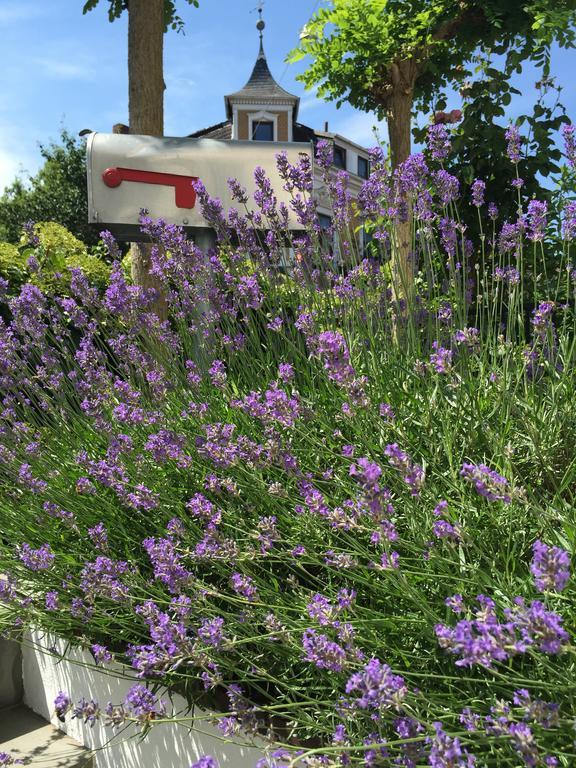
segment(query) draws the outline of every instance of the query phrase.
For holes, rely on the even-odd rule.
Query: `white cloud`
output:
[[[97,72],[96,66],[92,62],[86,61],[77,61],[65,60],[58,58],[50,58],[47,57],[35,59],[35,65],[44,75],[58,79],[73,80],[95,80]]]
[[[300,113],[310,111],[317,108],[321,106],[325,107],[326,102],[320,99],[317,94],[317,89],[313,89],[300,99],[300,103],[299,110]]]

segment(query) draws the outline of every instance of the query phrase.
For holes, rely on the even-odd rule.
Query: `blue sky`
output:
[[[84,128],[107,132],[115,122],[127,122],[127,26],[124,18],[110,24],[107,18],[107,0],[86,16],[82,15],[83,0],[0,0],[0,191],[18,174],[35,173],[41,161],[38,144],[58,138],[62,126],[75,133]],[[184,135],[224,119],[223,94],[238,90],[248,78],[257,55],[256,0],[200,0],[200,9],[191,8],[180,0],[181,12],[187,26],[185,35],[170,32],[165,38],[165,135]],[[327,119],[330,128],[364,145],[373,145],[372,128],[377,122],[374,117],[344,106],[339,110],[305,92],[295,78],[304,65],[285,65],[286,53],[297,44],[299,32],[319,3],[314,0],[267,0],[264,7],[266,52],[271,71],[284,88],[301,96],[300,121],[321,129]],[[564,87],[563,99],[571,115],[576,117],[576,90],[573,85],[576,60],[576,51],[555,53],[554,72]],[[512,117],[535,98],[534,73],[528,72],[518,80],[524,96],[511,104]],[[456,100],[449,107],[459,106]]]

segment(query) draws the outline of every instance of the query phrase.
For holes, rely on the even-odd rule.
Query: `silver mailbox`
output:
[[[243,141],[221,141],[210,139],[163,138],[148,136],[94,133],[89,136],[87,144],[87,173],[89,222],[110,229],[118,235],[134,238],[141,209],[146,208],[152,217],[189,228],[206,228],[208,224],[202,216],[193,185],[195,179],[200,179],[210,195],[221,200],[226,211],[232,207],[241,208],[240,204],[232,199],[227,182],[230,177],[236,178],[251,196],[255,189],[253,174],[255,168],[260,165],[270,178],[278,201],[290,202],[290,195],[284,191],[276,167],[275,155],[285,150],[290,163],[296,163],[302,153],[312,158],[312,145],[296,143],[274,143]],[[290,226],[295,229],[301,228],[292,216]]]

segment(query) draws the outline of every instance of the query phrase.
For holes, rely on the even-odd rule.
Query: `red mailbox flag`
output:
[[[123,181],[170,186],[175,187],[175,207],[193,209],[196,201],[196,193],[193,184],[197,181],[198,177],[167,173],[140,170],[117,167],[112,167],[105,170],[102,174],[102,178],[105,185],[111,188],[118,187]]]

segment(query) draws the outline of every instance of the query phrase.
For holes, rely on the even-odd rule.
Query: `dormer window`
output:
[[[248,112],[247,117],[247,133],[243,137],[241,133],[237,138],[242,138],[255,141],[263,141],[278,142],[278,116],[276,113],[263,109],[256,112]]]
[[[259,141],[274,141],[274,124],[272,121],[262,120],[252,121],[252,140]]]

